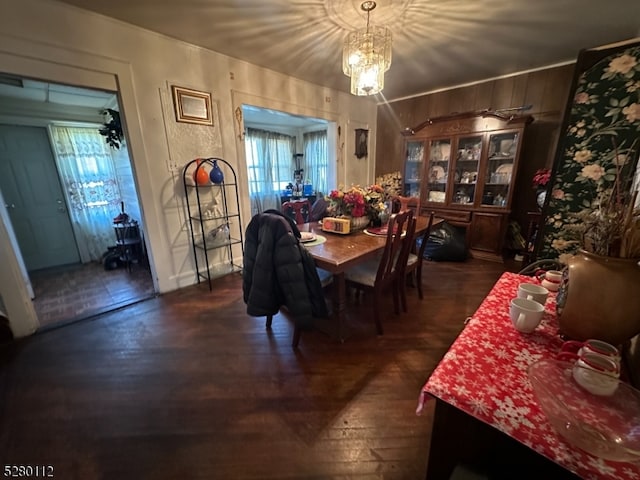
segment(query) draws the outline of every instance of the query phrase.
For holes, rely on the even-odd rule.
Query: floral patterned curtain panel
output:
[[[636,168],[640,143],[640,43],[636,43],[595,53],[601,58],[594,64],[580,73],[581,58],[590,51],[582,52],[577,64],[578,75],[568,114],[565,118],[565,136],[559,143],[555,161],[550,193],[544,213],[544,224],[537,259],[558,258],[563,262],[583,244],[585,215],[599,215],[605,202],[618,201],[613,192],[619,187],[618,193],[628,197]]]
[[[70,215],[82,262],[100,261],[106,250],[116,242],[113,227],[113,219],[120,211],[121,194],[116,177],[116,171],[109,147],[99,133],[97,128],[90,128],[51,126],[51,132],[58,169],[68,202]]]

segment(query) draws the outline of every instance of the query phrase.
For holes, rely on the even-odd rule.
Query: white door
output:
[[[46,129],[41,127],[32,127],[0,125],[0,186],[26,267],[29,271],[61,265],[80,262],[80,258],[50,145]]]

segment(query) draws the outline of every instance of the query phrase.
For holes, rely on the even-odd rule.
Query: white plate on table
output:
[[[317,238],[315,233],[311,232],[306,232],[302,231],[304,232],[300,232],[301,236],[300,240],[302,243],[306,243],[314,241]]]

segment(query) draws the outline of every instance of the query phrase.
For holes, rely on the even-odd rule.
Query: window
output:
[[[291,181],[293,174],[292,162],[295,151],[296,137],[279,133],[251,128],[247,128],[245,143],[249,188],[253,214],[261,212],[267,209],[280,207],[280,194]]]
[[[305,178],[309,180],[316,192],[321,192],[326,195],[327,191],[328,182],[327,178],[328,174],[328,160],[327,137],[327,130],[308,132],[303,134],[304,153],[303,160],[303,166],[305,174]]]

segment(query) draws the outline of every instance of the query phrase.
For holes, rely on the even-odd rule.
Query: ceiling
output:
[[[0,74],[0,97],[4,97],[35,102],[71,106],[93,108],[97,111],[101,111],[107,108],[117,108],[117,98],[115,93],[51,83],[22,78],[14,75]]]
[[[574,61],[580,50],[640,36],[640,0],[617,0],[613,2],[568,0],[377,0],[377,7],[371,14],[371,23],[389,27],[393,35],[393,57],[390,69],[385,76],[385,89],[378,101],[391,100],[516,73]],[[341,71],[342,42],[348,32],[366,25],[366,15],[360,8],[360,0],[63,0],[68,3],[234,57],[321,85],[349,92],[349,80]]]

